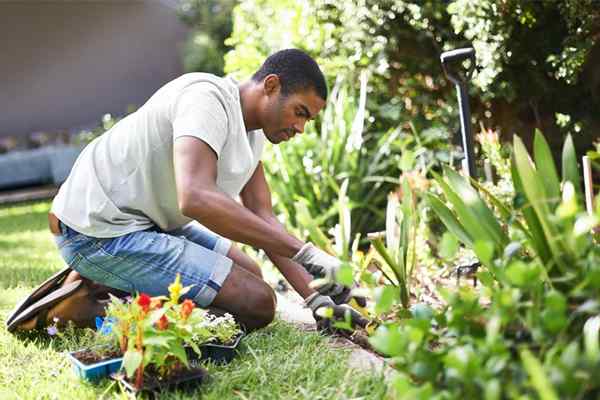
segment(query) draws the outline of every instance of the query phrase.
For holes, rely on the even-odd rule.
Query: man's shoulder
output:
[[[210,73],[195,72],[184,74],[172,82],[176,82],[181,90],[190,91],[206,92],[208,93],[221,94],[227,96],[235,96],[235,92],[237,91],[237,87],[232,79],[225,77],[221,77]]]

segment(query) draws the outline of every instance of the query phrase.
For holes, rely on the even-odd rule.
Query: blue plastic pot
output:
[[[92,364],[83,364],[76,356],[76,354],[84,350],[77,351],[68,353],[68,357],[73,367],[75,374],[82,379],[94,382],[106,377],[113,373],[117,372],[121,368],[123,357],[108,359]]]

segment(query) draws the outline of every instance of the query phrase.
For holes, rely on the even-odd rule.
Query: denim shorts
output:
[[[152,296],[168,295],[168,287],[180,273],[182,286],[192,286],[189,292],[181,297],[191,299],[202,308],[211,304],[231,270],[233,261],[226,256],[231,246],[231,241],[221,237],[195,222],[174,231],[164,232],[156,228],[135,232],[114,238],[96,238],[84,235],[60,222],[61,235],[55,235],[55,241],[65,262],[84,277],[109,287],[132,293],[146,293]]]

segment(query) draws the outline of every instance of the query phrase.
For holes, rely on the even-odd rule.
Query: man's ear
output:
[[[263,83],[263,89],[266,95],[269,96],[276,94],[280,91],[280,81],[278,75],[274,74],[269,74],[264,78]]]

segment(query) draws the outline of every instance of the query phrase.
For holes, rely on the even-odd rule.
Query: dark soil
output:
[[[108,360],[122,357],[122,353],[120,351],[114,350],[99,352],[95,350],[87,349],[73,353],[73,356],[78,360],[85,365],[89,365]]]
[[[372,347],[368,340],[369,337],[367,332],[357,328],[357,330],[351,333],[343,330],[339,331],[340,336],[344,337],[360,347],[377,355],[385,357],[385,355],[379,352]]]
[[[134,384],[135,376],[130,379],[123,374],[119,374],[113,375],[114,379],[120,380],[125,384],[125,388],[132,393],[136,393],[142,391],[147,391],[154,392],[163,390],[167,388],[182,387],[180,388],[193,387],[202,383],[208,376],[207,371],[201,367],[187,369],[183,367],[176,369],[164,377],[160,375],[150,366],[144,373],[143,388],[136,388]]]

